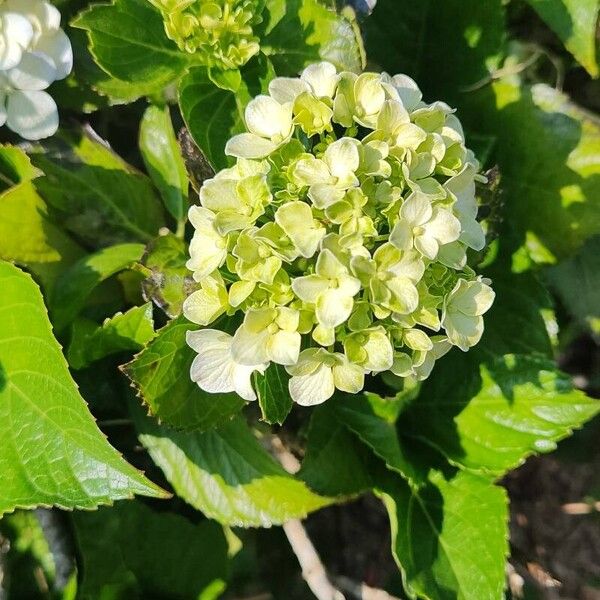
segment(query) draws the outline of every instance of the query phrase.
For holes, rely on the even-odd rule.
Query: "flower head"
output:
[[[478,163],[465,145],[461,124],[446,103],[424,104],[416,82],[405,76],[339,73],[328,62],[308,66],[299,78],[276,78],[269,84],[269,94],[252,99],[246,110],[246,131],[230,139],[225,150],[236,162],[205,183],[200,194],[201,206],[190,209],[190,219],[195,228],[188,264],[200,286],[184,303],[184,312],[192,322],[205,326],[223,314],[243,313],[243,320],[232,337],[212,329],[191,333],[191,342],[200,355],[192,368],[192,377],[205,390],[235,390],[246,398],[254,397],[248,378],[253,371],[263,372],[272,362],[284,366],[290,376],[289,389],[292,399],[302,405],[320,404],[339,390],[355,394],[363,388],[365,376],[390,371],[400,377],[427,378],[437,360],[453,346],[466,350],[478,342],[483,330],[483,314],[490,308],[494,295],[490,287],[467,264],[467,249],[482,250],[486,235],[477,219],[476,185]]]
[[[208,66],[216,66],[226,69],[234,69],[244,65],[247,61],[259,52],[258,38],[253,31],[253,26],[261,23],[262,2],[258,0],[150,0],[162,13],[167,34],[179,47],[182,51],[193,54]]]
[[[0,7],[0,122],[26,139],[37,140],[54,134],[58,126],[58,113],[56,103],[45,90],[56,80],[64,79],[72,70],[73,56],[70,41],[60,27],[60,12],[45,0],[6,0]]]

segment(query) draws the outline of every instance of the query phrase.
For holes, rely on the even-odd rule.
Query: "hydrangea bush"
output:
[[[597,282],[600,128],[593,114],[598,2],[528,1],[566,45],[562,50],[548,30],[515,0],[448,0],[436,3],[387,0],[0,0],[0,125],[0,246],[0,598],[168,598],[335,598],[373,595],[438,600],[502,600],[505,596],[507,566],[510,516],[504,476],[533,454],[547,452],[600,411],[592,372],[578,373],[577,386],[557,365],[583,337],[588,353],[598,335]],[[520,549],[510,559],[519,573],[538,562],[555,578],[554,562]],[[369,494],[381,500],[389,518],[389,534],[380,523]],[[595,456],[585,435],[572,441],[580,456]],[[562,93],[549,78],[558,65],[567,72]],[[341,507],[323,513],[305,531],[300,521],[333,504]],[[589,104],[579,109],[566,92]],[[256,528],[282,527],[264,536]]]
[[[453,110],[443,102],[425,104],[417,84],[407,75],[337,73],[333,64],[322,62],[308,66],[299,78],[275,78],[269,83],[268,94],[251,99],[244,113],[248,131],[230,138],[224,150],[237,161],[204,183],[200,191],[200,206],[191,207],[189,218],[195,229],[188,265],[200,287],[183,304],[187,319],[206,327],[224,314],[244,313],[244,320],[233,336],[211,328],[189,333],[188,342],[198,353],[191,370],[192,379],[206,392],[236,392],[246,400],[257,399],[249,380],[253,371],[265,372],[271,362],[284,365],[291,376],[289,388],[292,399],[303,406],[319,404],[331,397],[336,389],[355,394],[363,389],[365,376],[390,371],[399,377],[427,378],[437,360],[454,345],[465,351],[477,343],[483,332],[483,316],[495,299],[490,283],[467,266],[467,249],[483,250],[486,235],[476,217],[475,180],[484,181],[473,153],[466,148],[462,127]]]

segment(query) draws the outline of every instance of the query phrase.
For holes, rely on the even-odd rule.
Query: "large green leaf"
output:
[[[216,171],[228,165],[227,158],[224,154],[224,148],[228,138],[244,130],[244,110],[247,103],[255,96],[266,91],[269,82],[274,76],[273,68],[269,60],[261,56],[250,61],[242,71],[242,79],[239,89],[235,92],[217,87],[210,78],[207,68],[201,67],[192,68],[181,80],[179,86],[179,103],[184,120],[193,138]]]
[[[211,394],[202,390],[190,379],[190,368],[196,353],[186,344],[186,332],[197,327],[187,321],[183,316],[173,320],[159,332],[156,338],[132,361],[122,368],[131,380],[138,393],[153,415],[166,425],[181,429],[193,429],[206,430],[220,425],[229,420],[242,409],[245,403],[236,393],[220,394]]]
[[[147,303],[143,306],[134,307],[124,313],[118,313],[100,325],[86,318],[79,318],[73,324],[71,332],[71,338],[67,354],[69,365],[74,369],[81,369],[104,357],[115,353],[127,351],[139,351],[155,336],[151,303]]]
[[[4,145],[0,147],[0,258],[26,266],[35,274],[48,291],[56,276],[84,252],[52,221],[45,203],[35,190],[32,180],[42,175],[41,171],[33,166],[28,156],[19,147]]]
[[[469,128],[482,133],[494,133],[497,137],[496,158],[501,171],[505,202],[504,217],[520,236],[520,243],[534,262],[553,262],[553,257],[560,259],[574,253],[588,237],[600,232],[600,125],[568,100],[565,95],[547,85],[519,86],[517,79],[505,79],[470,95],[465,99],[461,115]]]
[[[430,600],[465,600],[502,599],[505,582],[505,564],[508,553],[507,508],[506,492],[486,479],[462,471],[445,477],[440,471],[430,473],[428,485],[415,490],[398,477],[387,477],[379,490],[389,514],[392,533],[392,552],[401,570],[406,590],[411,598],[424,598]]]
[[[270,16],[277,15],[274,19],[269,20],[266,34],[261,41],[261,48],[271,59],[278,75],[296,76],[307,64],[326,60],[335,64],[338,69],[359,72],[364,65],[364,51],[362,47],[362,40],[352,13],[338,14],[333,10],[327,8],[317,0],[269,0],[267,9]]]
[[[388,468],[398,473],[413,483],[418,482],[421,478],[420,474],[406,455],[399,438],[395,426],[377,415],[367,395],[362,394],[357,395],[343,395],[334,401],[337,418],[378,456],[383,460]]]
[[[422,440],[441,451],[451,462],[462,467],[495,475],[500,475],[523,462],[526,457],[535,452],[548,452],[554,449],[557,441],[567,436],[600,411],[600,402],[573,388],[569,377],[556,370],[553,362],[545,358],[533,356],[506,355],[478,365],[475,356],[452,354],[443,359],[423,386],[420,395],[401,416],[398,422],[403,435]]]
[[[189,183],[185,166],[172,124],[168,107],[149,106],[144,115],[140,127],[139,145],[148,171],[160,192],[167,209],[178,223],[184,221],[188,206],[188,191]]]
[[[141,441],[180,497],[206,515],[224,524],[248,527],[266,527],[276,524],[281,524],[292,518],[303,518],[309,513],[328,504],[330,500],[316,494],[308,489],[305,484],[286,472],[265,450],[242,419],[237,418],[215,430],[187,433],[173,431],[159,425],[151,418],[144,418],[137,409],[135,413]]]
[[[163,492],[122,459],[108,443],[97,427],[68,371],[67,364],[53,335],[40,292],[29,276],[8,263],[0,262],[0,417],[0,471],[3,483],[0,489],[0,515],[17,507],[28,508],[43,505],[52,505],[68,508],[91,508],[123,498],[130,498],[135,493],[152,496],[161,496]]]
[[[91,246],[104,246],[125,241],[150,241],[164,224],[164,217],[160,201],[149,179],[134,169],[119,157],[91,131],[87,129],[59,133],[51,139],[34,148],[31,161],[47,175],[37,179],[34,184],[49,205],[58,212],[65,227]]]
[[[50,218],[46,204],[36,191],[32,183],[26,181],[8,189],[0,195],[0,258],[26,266],[39,278],[47,292],[58,275],[83,254],[83,250],[63,231]]]
[[[548,292],[532,273],[512,274],[513,273],[490,273],[496,297],[491,309],[485,316],[485,328],[482,340],[472,352],[483,353],[492,357],[505,354],[523,354],[536,353],[552,357],[552,350],[547,328],[542,312],[551,308],[552,304]]]
[[[440,100],[455,102],[461,98],[463,89],[488,76],[490,69],[497,65],[502,54],[505,35],[503,0],[446,0],[442,2],[435,0],[379,0],[369,18],[365,20],[364,29],[368,59],[390,73],[405,73],[415,78],[423,90],[427,101]]]
[[[111,276],[129,267],[135,262],[140,260],[144,251],[144,246],[140,244],[119,244],[99,251],[94,254],[83,257],[61,275],[55,287],[50,303],[50,309],[56,329],[60,331],[74,319],[84,306],[88,297],[97,285]]]
[[[332,402],[328,401],[324,405],[314,408],[307,433],[306,450],[299,475],[314,491],[327,496],[351,496],[370,490],[376,484],[372,474],[379,466],[371,451],[364,446],[340,419]]]
[[[567,311],[581,323],[586,323],[594,328],[595,332],[600,332],[600,236],[595,236],[587,241],[575,256],[569,260],[547,270],[546,277],[553,288],[557,293]]]
[[[157,597],[182,600],[195,598],[217,579],[223,589],[228,576],[227,542],[222,527],[212,521],[207,520],[194,524],[178,514],[153,511],[141,502],[135,501],[90,513],[78,512],[73,515],[75,535],[83,571],[78,597],[84,600],[95,600],[106,597],[131,598]],[[118,596],[109,595],[117,591]]]
[[[293,405],[293,401],[290,395],[288,387],[289,376],[286,372],[284,367],[273,362],[263,374],[256,372],[254,374],[254,385],[257,395],[263,418],[267,422],[271,424],[282,424],[285,420],[291,410]]]
[[[87,30],[92,54],[101,68],[114,77],[125,82],[142,83],[147,90],[151,86],[156,94],[182,74],[190,60],[189,55],[181,51],[165,34],[162,16],[147,0],[115,0],[110,4],[95,4],[78,15],[72,22],[72,26]]]
[[[597,59],[596,36],[600,4],[599,0],[527,0],[530,4],[556,33],[579,63],[584,66],[592,77],[597,77],[599,73]]]

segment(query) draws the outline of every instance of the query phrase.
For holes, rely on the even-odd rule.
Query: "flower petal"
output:
[[[324,97],[333,98],[339,77],[337,74],[335,66],[329,62],[323,61],[323,62],[312,64],[305,68],[301,75],[301,80],[309,84],[312,90],[317,97]]]
[[[56,78],[56,68],[54,63],[51,58],[40,52],[24,52],[19,64],[7,72],[7,76],[10,83],[13,87],[19,90],[24,90],[37,91],[46,89]]]
[[[297,78],[279,77],[274,79],[270,82],[268,87],[270,96],[280,104],[289,103],[293,103],[298,96],[304,92],[309,91],[309,87],[307,83]]]
[[[38,140],[52,136],[58,130],[58,110],[56,104],[50,95],[43,91],[17,91],[10,94],[7,101],[7,126],[22,137],[29,140]]]
[[[354,302],[352,297],[345,294],[336,289],[329,289],[319,295],[316,304],[316,316],[319,323],[325,327],[335,327],[345,322],[350,317]]]
[[[270,337],[267,346],[267,353],[270,360],[281,365],[292,365],[297,363],[300,351],[301,339],[301,335],[297,332],[292,332],[282,330]]]
[[[52,34],[43,35],[35,45],[35,51],[43,53],[50,57],[54,63],[56,68],[55,80],[59,80],[63,79],[69,75],[73,67],[73,53],[71,43],[65,32],[60,29]]]
[[[243,133],[235,136],[228,140],[225,147],[225,154],[239,158],[256,159],[264,158],[269,155],[277,149],[278,145],[270,140],[251,133]]]
[[[323,403],[333,395],[335,391],[334,378],[331,367],[321,365],[316,371],[309,375],[299,376],[292,376],[288,385],[291,397],[298,404],[302,406],[313,406]]]

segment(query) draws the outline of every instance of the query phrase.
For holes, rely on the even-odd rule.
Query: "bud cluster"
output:
[[[233,336],[214,328],[188,332],[188,344],[197,351],[190,376],[207,392],[236,392],[248,401],[256,398],[250,378],[255,370],[263,374],[272,362],[284,366],[291,377],[288,385],[293,400],[302,405],[317,405],[332,396],[336,389],[355,394],[363,389],[365,375],[390,371],[399,377],[427,378],[436,360],[455,345],[465,352],[482,338],[483,316],[495,298],[491,287],[467,265],[467,249],[482,250],[486,239],[477,215],[475,188],[479,166],[472,152],[466,148],[462,127],[453,110],[444,102],[424,103],[416,82],[404,75],[337,73],[334,66],[325,62],[308,66],[299,78],[276,78],[269,84],[269,95],[258,96],[247,105],[245,116],[247,131],[229,139],[225,151],[237,161],[202,185],[199,206],[192,207],[188,216],[195,229],[188,265],[200,287],[185,301],[184,312],[188,320],[206,327],[224,314],[243,313],[243,321]]]
[[[59,11],[51,4],[43,0],[6,0],[0,3],[0,125],[5,124],[22,137],[31,140],[37,140],[54,134],[58,127],[58,109],[53,99],[45,90],[55,81],[65,78],[72,70],[73,56],[70,41],[60,26],[61,16]]]
[[[216,66],[227,69],[235,69],[245,64],[248,60],[259,52],[259,39],[253,32],[252,27],[261,22],[262,0],[150,0],[163,14],[167,36],[176,43],[182,51],[197,55],[206,66]]]

